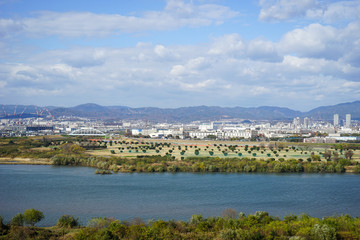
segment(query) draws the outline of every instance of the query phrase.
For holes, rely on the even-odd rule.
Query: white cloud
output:
[[[0,88],[4,88],[7,84],[7,82],[5,81],[0,81]]]
[[[247,52],[248,57],[249,57],[254,60],[271,61],[281,61],[282,59],[278,52],[278,48],[276,44],[272,42],[260,39],[256,39],[251,41],[250,41],[248,45]]]
[[[336,1],[334,2],[326,0],[325,1],[311,0],[260,0],[259,3],[262,8],[261,9],[259,15],[259,20],[270,21],[277,21],[290,20],[298,18],[316,19],[326,23],[335,23],[340,21],[349,20],[360,19],[360,0],[346,1]]]
[[[212,79],[208,79],[200,82],[193,83],[189,83],[181,82],[179,84],[181,88],[185,90],[196,91],[201,91],[212,86],[216,83],[216,80]]]
[[[317,19],[323,20],[324,22],[329,23],[335,23],[339,21],[359,19],[360,17],[360,1],[358,0],[354,0],[356,1],[343,1],[335,2],[327,4],[320,5],[318,8],[313,9],[309,9],[306,14],[308,18]]]
[[[16,20],[10,19],[0,19],[0,36],[11,36],[17,33],[24,33],[36,37],[52,35],[57,35],[67,37],[79,37],[83,36],[94,37],[103,37],[115,34],[130,33],[155,30],[156,31],[177,29],[183,27],[196,27],[220,24],[226,20],[235,17],[237,13],[222,5],[210,4],[206,4],[196,5],[192,3],[186,3],[182,1],[177,1],[169,0],[163,11],[151,11],[145,12],[143,16],[138,17],[134,16],[128,16],[117,14],[97,14],[89,12],[39,12],[33,17]]]
[[[317,23],[315,24],[311,24],[305,28],[292,30],[284,35],[279,43],[279,50],[284,54],[290,54],[302,57],[324,58],[327,59],[336,60],[342,58],[346,61],[355,63],[356,64],[357,60],[356,54],[359,53],[360,47],[359,39],[360,35],[360,25],[357,21],[353,23],[349,23],[345,28],[337,28],[330,26],[325,26]]]
[[[227,54],[236,55],[240,55],[242,54],[245,47],[245,45],[240,36],[241,35],[235,34],[227,34],[229,35],[225,35],[222,37],[216,38],[213,42],[208,52],[209,54],[218,55],[229,55]]]
[[[169,61],[177,59],[179,56],[171,50],[162,45],[157,45],[154,47],[154,51],[157,56],[162,59],[165,60]]]
[[[317,0],[260,0],[260,5],[262,8],[259,15],[259,19],[268,21],[269,20],[285,20],[305,16],[307,11],[317,6]]]
[[[254,95],[254,96],[266,94],[271,92],[271,90],[270,89],[263,86],[255,86],[251,87],[249,91],[252,94],[250,95]]]
[[[23,28],[23,27],[21,23],[16,21],[12,19],[0,19],[0,38],[3,38],[9,36],[7,35],[12,35],[17,33],[21,31]]]

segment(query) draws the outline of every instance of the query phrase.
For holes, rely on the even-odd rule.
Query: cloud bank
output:
[[[353,9],[359,8],[359,1],[337,2],[325,5],[314,0],[300,1],[270,1],[260,0],[259,18],[263,21],[287,21],[294,18],[313,19],[321,19],[284,32],[276,42],[261,36],[249,40],[244,34],[235,32],[209,37],[207,42],[186,45],[139,42],[127,47],[87,46],[74,45],[71,47],[18,53],[22,60],[13,61],[12,55],[21,50],[14,47],[9,48],[9,42],[26,34],[25,39],[40,38],[53,35],[70,38],[116,35],[129,32],[160,31],[183,28],[193,28],[221,24],[238,15],[238,12],[225,6],[214,4],[196,4],[179,1],[168,1],[163,11],[147,11],[141,17],[104,14],[65,12],[66,13],[43,12],[32,18],[16,19],[0,19],[0,25],[4,58],[0,63],[0,99],[5,103],[32,103],[44,105],[74,105],[86,102],[95,102],[106,105],[150,106],[169,107],[200,105],[243,106],[275,105],[285,106],[301,110],[307,110],[316,106],[356,100],[360,98],[360,23]],[[341,26],[328,24],[333,17],[348,21]]]

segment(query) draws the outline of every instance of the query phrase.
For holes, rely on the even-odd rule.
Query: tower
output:
[[[310,119],[307,117],[305,117],[304,120],[304,126],[307,130],[309,127],[310,123]]]
[[[345,126],[349,128],[350,126],[351,128],[351,114],[346,114],[346,119]]]
[[[334,127],[340,126],[339,125],[339,115],[338,114],[334,114],[334,118],[333,123]]]

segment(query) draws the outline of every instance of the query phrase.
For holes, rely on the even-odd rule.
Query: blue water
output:
[[[144,220],[155,219],[165,219],[187,220],[194,214],[201,214],[205,216],[220,216],[223,209],[230,208],[250,214],[260,210],[268,212],[272,215],[282,217],[289,214],[296,214],[307,213],[312,216],[319,217],[347,214],[354,216],[360,216],[360,175],[342,174],[203,174],[181,173],[173,174],[169,173],[133,174],[124,173],[108,175],[96,175],[93,168],[16,165],[0,165],[0,215],[4,217],[6,223],[16,214],[30,208],[34,208],[42,211],[46,217],[38,225],[47,226],[56,224],[57,219],[64,214],[69,214],[80,218],[81,223],[85,224],[93,217],[113,217],[123,220],[130,220],[135,217],[140,217]]]

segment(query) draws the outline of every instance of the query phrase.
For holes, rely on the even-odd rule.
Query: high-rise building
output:
[[[310,123],[310,119],[307,117],[305,117],[304,120],[304,126],[306,129],[309,128]]]
[[[346,119],[345,126],[349,128],[350,126],[351,128],[351,114],[346,114]]]
[[[334,116],[333,125],[336,126],[334,127],[339,126],[339,115],[338,114],[334,114]]]
[[[299,127],[301,123],[300,120],[300,119],[301,118],[297,117],[293,119],[293,124],[295,128]]]

